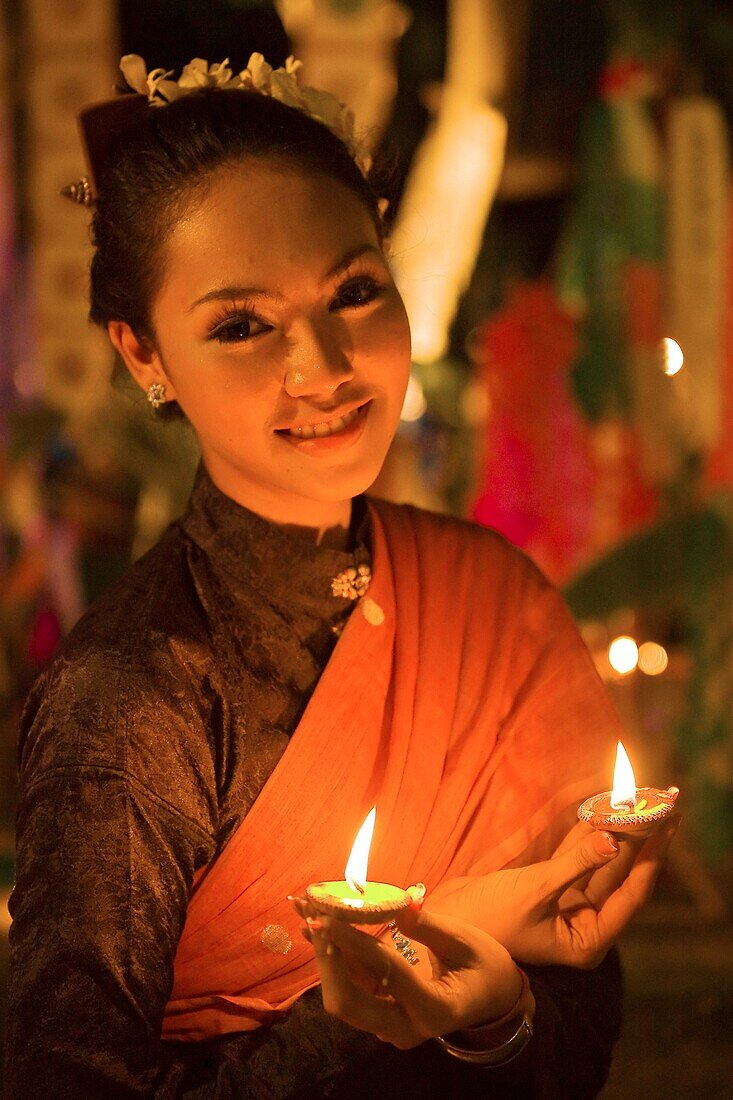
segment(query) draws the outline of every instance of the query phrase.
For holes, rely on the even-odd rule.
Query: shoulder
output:
[[[508,646],[512,638],[527,651],[576,636],[577,628],[564,598],[529,556],[496,531],[468,520],[405,504],[395,504],[373,500],[373,505],[384,530],[397,590],[411,598],[416,591],[414,580],[419,577],[421,615],[426,619],[451,623],[467,635],[483,638],[488,627]]]
[[[91,636],[97,644],[105,644],[117,651],[129,652],[146,633],[174,634],[191,623],[191,613],[198,603],[188,564],[188,542],[178,524],[172,524],[157,544],[128,568],[87,610],[61,644],[60,653],[66,655],[83,647]],[[128,629],[133,622],[136,628],[133,632]]]
[[[33,685],[23,713],[20,739],[21,772],[26,778],[54,767],[92,766],[136,771],[141,757],[152,756],[180,731],[201,725],[202,697],[201,685],[206,682],[211,660],[206,623],[187,564],[185,538],[174,524],[155,547],[140,559],[90,607],[60,646],[50,665]]]
[[[397,538],[406,536],[414,540],[420,557],[437,559],[441,569],[481,570],[495,576],[512,577],[524,584],[539,589],[552,589],[552,585],[532,560],[525,553],[497,531],[464,518],[436,512],[410,504],[397,504],[370,497],[369,502],[381,520],[388,538],[392,532]]]

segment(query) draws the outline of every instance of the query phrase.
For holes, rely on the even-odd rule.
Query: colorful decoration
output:
[[[699,855],[713,864],[733,848],[733,660],[733,502],[721,490],[730,488],[733,470],[733,324],[723,304],[733,297],[733,202],[728,175],[728,141],[719,107],[703,97],[668,100],[662,72],[626,53],[615,57],[604,73],[583,134],[580,183],[554,266],[558,297],[554,299],[548,284],[510,288],[504,307],[485,324],[474,344],[478,370],[491,398],[480,487],[472,513],[526,549],[554,580],[563,582],[576,618],[597,624],[614,643],[603,648],[608,681],[654,682],[655,698],[670,697],[663,730],[636,690],[640,743],[654,742],[653,756],[684,774],[687,825]],[[612,625],[621,618],[654,623],[654,639],[641,646]],[[668,126],[658,125],[661,111],[668,111]]]
[[[724,487],[733,489],[733,185],[728,192],[728,226],[726,242],[726,271],[724,289],[726,301],[722,323],[722,359],[723,369],[719,392],[720,412],[720,426],[717,440],[711,449],[704,473],[706,487],[712,490]]]
[[[476,338],[474,347],[480,374],[488,390],[490,407],[481,490],[471,510],[474,519],[498,530],[545,565],[572,567],[576,556],[586,544],[591,526],[592,485],[587,434],[574,408],[567,387],[567,374],[578,347],[572,319],[560,308],[549,284],[519,286],[509,292],[507,303]],[[562,494],[556,493],[559,482],[565,486]]]

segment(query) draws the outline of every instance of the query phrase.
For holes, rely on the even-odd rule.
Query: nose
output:
[[[295,398],[331,396],[343,382],[351,380],[354,376],[353,366],[342,340],[325,322],[317,327],[315,323],[303,324],[294,341],[284,379],[284,387],[289,396]]]

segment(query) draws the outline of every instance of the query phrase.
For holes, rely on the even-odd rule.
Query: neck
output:
[[[224,471],[213,469],[207,464],[209,476],[219,490],[239,504],[269,521],[284,526],[296,528],[314,540],[316,544],[336,549],[346,549],[348,545],[352,503],[350,498],[343,501],[326,501],[312,500],[292,494],[273,494],[266,489],[255,485],[242,486],[235,478],[228,477]]]

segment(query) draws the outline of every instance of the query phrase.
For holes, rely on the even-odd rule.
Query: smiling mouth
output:
[[[278,434],[298,440],[318,439],[340,434],[355,422],[371,402],[367,402],[348,413],[330,420],[318,423],[290,429],[277,429]]]

